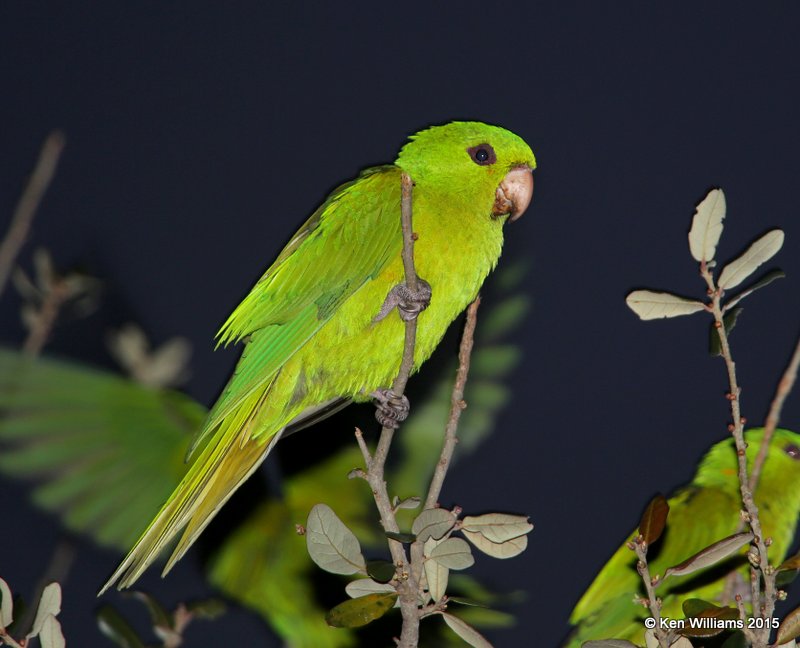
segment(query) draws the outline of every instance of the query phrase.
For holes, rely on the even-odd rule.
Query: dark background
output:
[[[718,257],[729,260],[764,230],[780,225],[788,237],[777,262],[789,276],[748,300],[733,339],[746,417],[760,422],[800,329],[800,229],[795,202],[798,171],[799,6],[792,3],[480,3],[285,3],[4,3],[0,11],[0,214],[10,214],[43,138],[54,126],[64,129],[69,144],[20,262],[28,266],[33,246],[47,246],[61,266],[81,265],[107,281],[102,309],[88,320],[66,322],[54,333],[51,350],[111,367],[101,341],[104,330],[134,319],[159,343],[176,334],[187,335],[195,348],[188,391],[210,404],[235,360],[235,352],[212,352],[214,331],[297,227],[333,186],[371,164],[391,161],[407,135],[429,124],[472,118],[503,125],[527,139],[539,159],[534,203],[526,216],[509,228],[503,263],[525,257],[532,267],[525,289],[535,304],[518,338],[527,359],[513,379],[514,396],[490,442],[451,471],[442,498],[476,511],[499,508],[529,513],[536,525],[527,553],[509,562],[478,558],[478,573],[497,586],[528,590],[515,630],[488,633],[498,646],[554,645],[566,634],[569,611],[590,580],[637,519],[650,495],[688,482],[704,449],[724,436],[728,418],[723,363],[707,356],[707,323],[702,316],[642,324],[625,306],[624,297],[634,286],[658,287],[700,297],[704,291],[685,242],[694,205],[712,185],[725,188],[729,209]],[[56,541],[56,521],[24,506],[24,486],[3,481],[0,571],[18,592],[30,591]],[[62,622],[71,646],[104,645],[90,616],[96,591],[119,557],[85,545],[66,587]],[[257,632],[262,645],[279,645],[257,618],[235,610],[217,622],[199,624],[190,631],[188,645],[249,645],[248,633]],[[173,602],[204,591],[191,554],[161,586],[164,600]],[[22,339],[17,298],[7,294],[0,315],[0,342],[14,345]],[[784,410],[784,425],[800,429],[800,403],[794,395]]]

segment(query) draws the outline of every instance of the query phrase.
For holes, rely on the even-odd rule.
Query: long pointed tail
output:
[[[157,515],[97,595],[101,594],[118,581],[117,588],[122,589],[132,585],[183,528],[183,534],[162,572],[163,577],[191,546],[205,527],[240,485],[257,469],[281,436],[282,429],[270,438],[266,433],[257,440],[251,439],[250,424],[243,424],[240,416],[234,415],[224,419]],[[265,394],[257,393],[242,403],[237,413],[247,412],[247,422],[252,421]]]

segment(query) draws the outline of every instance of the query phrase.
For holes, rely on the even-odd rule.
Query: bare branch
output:
[[[39,157],[27,184],[17,204],[7,233],[0,246],[0,295],[4,289],[14,262],[26,238],[37,209],[54,175],[65,141],[63,134],[59,131],[54,131],[46,139],[41,149]]]
[[[647,552],[647,545],[639,535],[628,547],[632,545],[637,557],[637,570],[643,581],[647,595],[647,604],[652,616],[656,623],[654,632],[659,644],[660,648],[668,648],[670,644],[670,640],[669,631],[664,631],[660,626],[660,622],[661,600],[656,597],[654,581],[650,574],[646,556]]]
[[[469,370],[478,310],[480,303],[480,296],[468,307],[466,320],[459,351],[459,364],[451,397],[451,408],[445,431],[444,441],[439,461],[437,463],[425,503],[424,509],[432,508],[437,504],[441,489],[457,443],[457,428],[461,414],[466,405],[464,398],[464,392]]]
[[[701,273],[707,284],[712,301],[711,308],[720,342],[721,355],[726,365],[729,383],[728,397],[733,421],[730,430],[735,442],[738,460],[738,475],[743,506],[754,536],[753,543],[756,547],[760,572],[764,582],[764,592],[762,600],[757,583],[758,575],[754,566],[751,571],[751,582],[755,584],[752,603],[754,614],[760,614],[764,618],[772,618],[776,599],[775,575],[768,573],[768,554],[748,474],[746,447],[744,436],[744,419],[741,414],[740,396],[742,388],[738,385],[735,366],[723,320],[721,301],[722,292],[715,284],[713,276],[706,263],[701,262]],[[769,628],[757,632],[758,643],[753,644],[758,647],[766,647],[769,639]]]
[[[398,572],[398,592],[403,623],[398,648],[414,648],[418,645],[420,613],[418,605],[418,584],[408,568],[408,560],[402,543],[388,538],[389,549]],[[375,452],[367,464],[366,479],[371,488],[384,531],[397,533],[399,529],[384,478],[384,469],[394,432],[393,428],[383,427]],[[412,224],[412,179],[404,172],[401,178],[402,185],[401,212],[403,239],[403,259],[406,285],[413,290],[417,288],[417,275],[414,267],[413,248],[415,237]],[[404,351],[398,374],[392,385],[392,390],[398,397],[403,395],[408,380],[413,368],[417,326],[416,317],[405,322],[405,332]]]
[[[799,340],[791,359],[779,383],[765,422],[765,429],[762,441],[750,475],[750,489],[755,493],[762,467],[766,457],[771,439],[777,426],[784,403],[795,382],[800,364],[800,340]]]

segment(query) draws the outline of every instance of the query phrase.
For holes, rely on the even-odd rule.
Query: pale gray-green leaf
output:
[[[741,256],[724,267],[720,275],[718,283],[719,287],[726,290],[735,287],[750,276],[764,263],[773,257],[782,247],[784,240],[784,232],[778,228],[767,233],[751,244]]]
[[[666,569],[663,578],[673,575],[685,575],[693,573],[724,560],[738,551],[753,540],[753,534],[749,532],[742,532],[725,538],[707,547],[678,565],[673,566]]]
[[[398,510],[403,509],[414,509],[418,507],[421,502],[421,497],[414,496],[402,500],[398,502],[393,507]]]
[[[369,578],[363,578],[349,582],[345,588],[346,593],[352,598],[356,598],[377,593],[388,593],[395,592],[395,587],[387,583],[379,583]],[[395,605],[399,607],[399,600]]]
[[[423,564],[429,593],[434,601],[437,602],[445,595],[449,578],[449,569],[444,565],[432,558],[428,558]],[[424,549],[424,554],[429,557],[439,543],[435,539],[430,538],[425,542]]]
[[[446,539],[431,550],[429,557],[435,560],[447,568],[456,570],[465,569],[474,564],[474,558],[467,542],[459,538],[455,538],[451,537]]]
[[[496,543],[491,541],[481,533],[469,531],[462,529],[462,532],[465,536],[477,549],[490,556],[501,559],[506,559],[514,557],[520,554],[527,548],[528,542],[527,536],[523,535],[506,541],[502,543]]]
[[[723,228],[722,222],[726,214],[726,202],[724,192],[720,189],[712,189],[697,206],[688,236],[690,251],[694,259],[698,261],[710,261],[714,259],[717,244],[721,235]]]
[[[439,508],[425,509],[414,521],[412,527],[412,531],[416,536],[418,540],[423,542],[432,537],[436,539],[442,538],[453,526],[456,520],[455,516],[448,510]]]
[[[62,596],[60,585],[56,581],[47,585],[42,592],[39,602],[33,625],[30,633],[26,637],[32,637],[38,635],[41,631],[44,621],[49,615],[56,616],[60,613]]]
[[[11,624],[13,620],[13,598],[9,587],[6,581],[0,578],[0,627],[5,628]]]
[[[366,563],[356,536],[352,533],[336,515],[330,507],[324,504],[316,504],[309,514],[306,530],[306,537],[308,552],[312,560],[321,568],[332,573],[347,575],[357,573],[366,573]]]
[[[446,613],[442,613],[445,623],[462,639],[468,644],[474,648],[492,648],[492,646],[480,633],[467,623],[457,617]]]
[[[528,533],[533,529],[533,525],[529,522],[527,516],[523,516],[497,513],[491,513],[478,516],[468,516],[463,518],[461,528],[468,531],[477,532],[481,534],[493,543],[501,543]]]
[[[649,320],[661,318],[667,318],[688,315],[704,310],[705,307],[703,303],[678,296],[671,293],[646,290],[637,290],[630,293],[626,298],[626,303],[631,310],[643,320]]]
[[[581,645],[581,648],[639,648],[634,644],[626,640],[607,639],[603,640],[593,640],[586,642]]]
[[[43,622],[39,636],[41,648],[65,648],[66,642],[62,632],[60,624],[56,618],[52,615],[48,615]]]

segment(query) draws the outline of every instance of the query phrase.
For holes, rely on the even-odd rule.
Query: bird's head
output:
[[[775,429],[762,470],[758,490],[776,488],[781,490],[790,489],[800,494],[800,434],[784,429]],[[729,485],[738,491],[738,461],[733,439],[729,438],[713,446],[704,458],[693,483],[703,485]],[[754,428],[746,431],[745,438],[747,445],[747,469],[751,470],[759,452],[764,435],[764,428]]]
[[[429,191],[449,192],[460,201],[485,206],[488,217],[496,219],[508,217],[509,222],[515,220],[524,213],[531,201],[533,192],[532,170],[536,167],[536,160],[529,146],[520,137],[505,129],[478,122],[454,122],[417,132],[402,149],[395,164],[409,174],[417,186]]]

